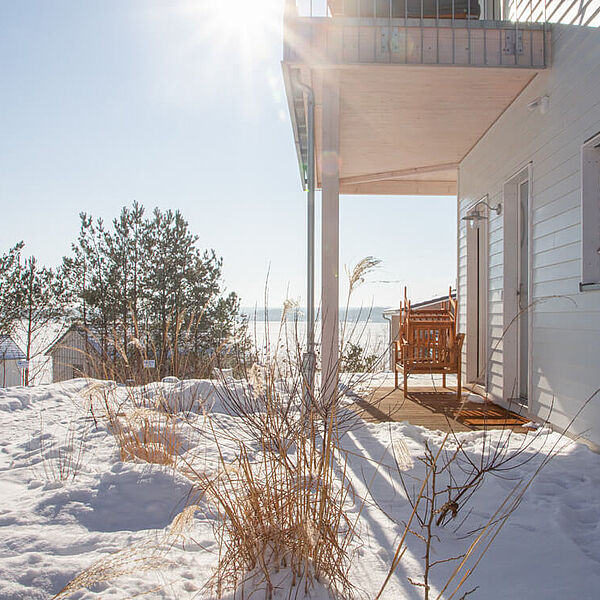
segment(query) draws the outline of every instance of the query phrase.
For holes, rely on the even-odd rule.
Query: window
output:
[[[582,281],[579,288],[583,291],[590,289],[600,289],[600,133],[583,145],[582,152]]]

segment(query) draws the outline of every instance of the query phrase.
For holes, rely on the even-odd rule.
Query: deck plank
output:
[[[529,430],[523,427],[528,421],[526,417],[507,410],[491,402],[478,403],[467,401],[468,395],[463,395],[462,400],[458,400],[454,391],[442,388],[418,387],[410,389],[406,399],[402,390],[384,386],[375,390],[357,402],[357,409],[366,421],[375,423],[408,421],[409,423],[447,432],[452,430],[456,432],[488,429],[509,428],[519,432],[525,432]]]

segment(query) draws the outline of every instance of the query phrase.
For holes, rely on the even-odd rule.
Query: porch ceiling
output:
[[[348,194],[455,194],[458,164],[475,144],[533,78],[538,71],[526,69],[389,65],[348,66],[339,70],[340,92],[340,192]],[[321,120],[322,80],[333,71],[303,69],[302,78],[316,90],[316,140],[318,185],[321,185]]]

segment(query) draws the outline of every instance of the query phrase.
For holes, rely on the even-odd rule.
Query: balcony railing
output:
[[[415,64],[541,68],[547,66],[549,39],[549,28],[545,21],[545,0],[513,0],[505,6],[505,14],[512,20],[501,20],[498,2],[481,0],[333,0],[328,3],[324,0],[290,0],[286,9],[284,47],[284,62],[319,66],[370,63]]]

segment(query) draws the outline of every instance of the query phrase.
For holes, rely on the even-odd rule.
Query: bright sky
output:
[[[281,74],[281,0],[84,0],[0,2],[0,252],[23,238],[28,251],[48,265],[58,265],[78,233],[80,211],[110,220],[135,199],[147,207],[180,208],[204,247],[213,247],[223,258],[226,286],[242,295],[242,305],[262,304],[268,271],[270,306],[278,307],[287,296],[304,303],[305,277],[305,195],[302,191]],[[383,267],[357,292],[351,304],[397,305],[405,283],[415,301],[445,292],[456,276],[456,204],[453,198],[342,196],[341,201],[341,266],[354,264],[368,254],[383,260]],[[227,10],[236,5],[240,19],[230,19]]]

